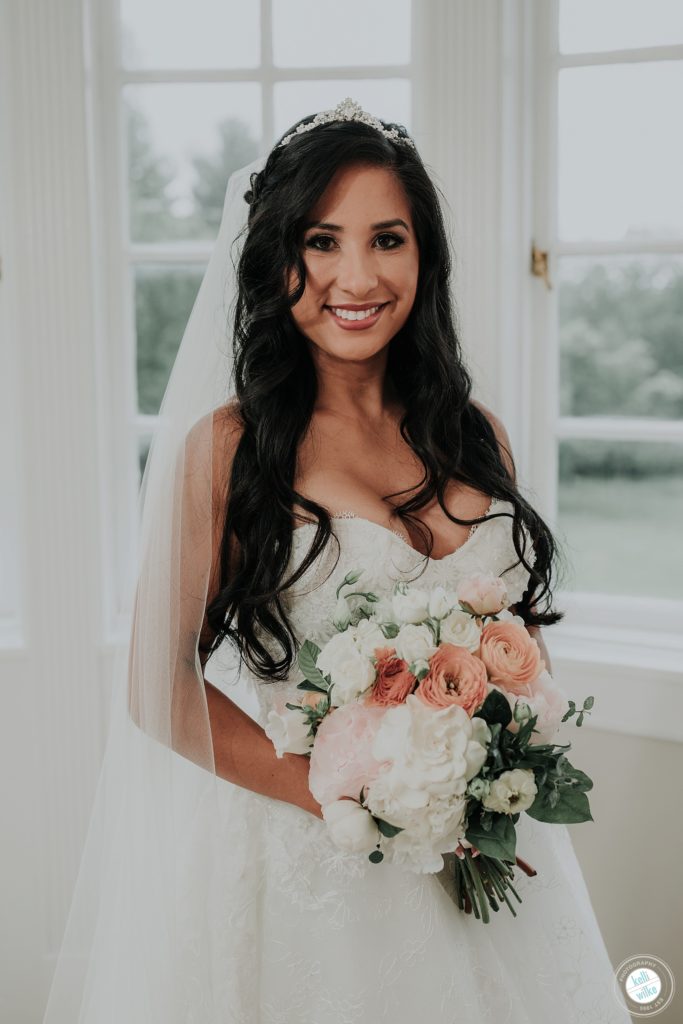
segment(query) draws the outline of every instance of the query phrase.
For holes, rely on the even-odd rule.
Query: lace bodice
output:
[[[336,565],[337,547],[333,539],[300,579],[282,595],[283,606],[299,641],[309,638],[322,647],[336,632],[331,620],[336,603],[336,589],[346,573],[353,569],[364,570],[357,586],[380,594],[389,590],[397,580],[403,580],[424,588],[442,585],[452,589],[465,577],[476,572],[492,572],[504,578],[512,605],[520,600],[528,584],[529,573],[519,561],[513,543],[511,530],[513,506],[509,501],[493,498],[487,513],[493,517],[471,527],[468,538],[457,549],[440,559],[426,558],[396,531],[346,510],[334,515],[333,531],[339,542],[339,557]],[[298,700],[302,696],[296,687],[302,676],[295,662],[288,680],[272,682],[251,678],[260,709],[259,720],[262,725],[278,698]],[[294,529],[292,553],[288,573],[301,564],[310,546],[316,526],[311,523]],[[526,530],[525,558],[532,566],[536,556]],[[281,653],[270,637],[262,633],[261,638],[276,657]]]

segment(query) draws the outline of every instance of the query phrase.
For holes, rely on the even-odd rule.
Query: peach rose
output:
[[[496,614],[508,605],[508,595],[506,585],[502,578],[491,573],[476,573],[461,582],[456,591],[456,595],[459,601],[468,605],[474,614],[479,616]]]
[[[429,661],[429,673],[421,679],[415,694],[427,705],[442,708],[457,704],[471,717],[487,696],[487,674],[483,662],[463,647],[451,644],[443,643]]]
[[[489,622],[482,630],[479,655],[487,670],[491,681],[509,691],[518,694],[525,694],[527,685],[535,681],[545,666],[538,644],[530,635],[524,626],[510,620]]]
[[[370,705],[386,707],[404,703],[408,694],[412,692],[416,682],[416,677],[409,671],[407,662],[397,656],[394,648],[389,647],[375,648],[377,678],[364,703]]]

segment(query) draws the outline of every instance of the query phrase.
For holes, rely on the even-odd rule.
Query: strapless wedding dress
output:
[[[193,984],[212,988],[204,1020],[249,1024],[483,1024],[627,1024],[631,1019],[614,994],[613,972],[567,828],[539,823],[522,813],[518,823],[518,853],[538,870],[532,879],[517,869],[514,884],[522,899],[515,919],[505,906],[486,925],[456,908],[447,891],[446,875],[418,875],[388,863],[372,864],[365,854],[343,854],[329,841],[326,823],[299,808],[225,783],[221,795],[221,864],[211,866],[212,915],[216,928],[211,963],[193,963]],[[350,569],[363,568],[362,589],[384,589],[397,579],[411,579],[421,567],[424,557],[392,530],[356,516],[340,516],[332,523],[341,548],[332,543],[286,595],[286,609],[296,633],[322,644],[335,632],[330,622],[337,584]],[[480,571],[502,573],[517,560],[512,541],[509,515],[499,515],[474,528],[467,541],[447,557],[430,560],[417,585],[454,587],[463,576]],[[267,683],[249,678],[256,716],[262,726],[276,703],[302,696],[295,685],[302,676],[295,666],[288,682]],[[529,576],[520,564],[504,575],[512,604],[521,598]],[[314,525],[296,528],[291,565],[299,564],[312,541]],[[510,503],[494,500],[491,513],[511,512]],[[188,929],[187,956],[192,960],[192,931]]]

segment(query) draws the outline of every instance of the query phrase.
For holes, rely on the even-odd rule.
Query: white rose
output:
[[[361,619],[355,628],[353,628],[352,633],[357,647],[362,654],[369,658],[373,656],[377,647],[385,647],[390,644],[377,623],[369,619]]]
[[[417,625],[409,623],[402,626],[392,642],[398,656],[403,659],[409,664],[415,661],[427,661],[438,649],[434,642],[433,634],[427,625]]]
[[[356,700],[375,680],[375,669],[370,659],[359,651],[354,638],[352,629],[332,637],[323,648],[318,656],[317,665],[323,674],[329,674],[333,685],[330,694],[330,706],[335,707]]]
[[[380,834],[377,826],[368,810],[355,801],[348,799],[341,799],[322,806],[323,817],[328,826],[330,837],[335,845],[346,853],[369,853],[377,846]]]
[[[429,601],[428,594],[423,590],[408,586],[405,593],[395,593],[392,598],[393,609],[398,623],[420,623],[429,616]]]
[[[439,584],[438,586],[434,587],[429,596],[429,603],[428,608],[430,617],[438,619],[444,618],[452,608],[454,603],[451,597],[451,593]]]
[[[477,623],[476,619],[466,612],[459,608],[454,610],[441,622],[440,635],[441,642],[463,647],[472,652],[478,651],[481,640],[481,626]]]
[[[378,623],[386,623],[395,622],[395,615],[393,607],[393,603],[390,597],[383,596],[376,602],[371,605],[372,611],[372,620]]]
[[[492,811],[510,814],[514,814],[525,810],[533,804],[537,791],[534,775],[532,769],[514,769],[502,773],[491,785],[488,795],[482,799],[483,806]]]
[[[314,737],[309,734],[310,726],[304,713],[284,707],[282,711],[270,710],[267,717],[267,722],[264,728],[265,733],[275,746],[277,758],[282,758],[285,753],[305,754],[312,749]]]

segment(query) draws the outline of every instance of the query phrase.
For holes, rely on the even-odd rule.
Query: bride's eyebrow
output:
[[[410,230],[407,223],[399,217],[395,219],[379,222],[371,225],[371,230],[378,230],[387,229],[396,226],[402,226],[408,231]],[[344,227],[327,222],[317,221],[319,222],[308,222],[305,226],[306,230],[314,228],[343,233]]]

